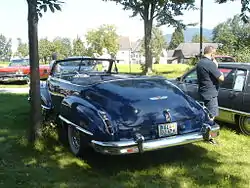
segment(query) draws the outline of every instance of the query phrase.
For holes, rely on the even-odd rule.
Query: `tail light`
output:
[[[110,120],[108,118],[106,113],[102,111],[99,111],[99,115],[100,115],[104,123],[105,127],[107,133],[111,135],[114,135],[114,131]]]

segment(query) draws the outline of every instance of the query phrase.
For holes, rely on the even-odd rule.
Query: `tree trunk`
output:
[[[36,11],[37,4],[37,0],[27,0],[28,6],[28,31],[29,45],[30,67],[30,80],[31,110],[30,116],[31,118],[31,122],[29,134],[29,140],[32,144],[36,139],[36,138],[41,136],[41,110],[40,89],[40,83],[39,66],[38,45],[38,37],[37,32],[38,20],[37,9]]]
[[[153,16],[154,15],[155,7],[156,6],[155,3],[151,3],[151,4],[146,2],[144,5],[144,9],[143,16],[142,15],[144,22],[144,34],[145,38],[144,42],[145,50],[145,68],[143,71],[144,74],[147,74],[152,73],[152,59],[153,61],[152,54],[151,44],[152,34]]]
[[[145,74],[153,73],[152,72],[152,51],[151,47],[152,31],[152,20],[146,20],[145,18],[144,23],[144,28],[145,42],[144,40],[145,48]]]

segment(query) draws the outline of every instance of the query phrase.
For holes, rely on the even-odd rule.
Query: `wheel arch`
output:
[[[104,131],[105,126],[101,118],[98,114],[98,109],[90,103],[87,101],[78,96],[72,95],[73,96],[69,96],[65,97],[61,103],[60,112],[59,118],[67,124],[71,124],[71,125],[76,127],[77,128],[82,132],[91,136],[92,136],[96,133],[103,130]]]

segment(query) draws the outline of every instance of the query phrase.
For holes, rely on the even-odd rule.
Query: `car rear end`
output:
[[[113,140],[108,141],[94,140],[91,141],[93,147],[99,152],[109,154],[124,154],[135,153],[154,150],[205,140],[218,136],[220,127],[214,122],[209,119],[208,114],[205,110],[205,108],[191,98],[185,95],[179,88],[164,80],[127,80],[125,81],[108,83],[100,85],[98,93],[106,95],[106,101],[101,99],[99,102],[92,102],[103,109],[106,118],[106,122],[108,122],[107,129],[113,129],[113,136]]]

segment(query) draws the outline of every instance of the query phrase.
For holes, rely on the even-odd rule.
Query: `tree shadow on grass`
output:
[[[220,121],[216,120],[216,122],[221,126],[219,127],[228,129],[233,132],[239,135],[241,135],[242,134],[239,127],[236,123],[232,124],[234,123],[227,123]]]
[[[0,81],[0,84],[3,85],[9,86],[10,85],[25,85],[28,84],[24,81],[18,81],[6,82]]]
[[[58,141],[55,133],[52,129],[47,133],[45,138],[36,143],[35,148],[29,146],[25,137],[25,129],[29,126],[28,119],[28,105],[24,104],[25,95],[9,95],[9,105],[13,105],[13,102],[20,105],[13,107],[9,106],[6,111],[2,110],[0,120],[1,124],[0,129],[0,170],[0,186],[9,187],[113,187],[179,187],[194,186],[203,187],[209,184],[215,186],[227,175],[215,171],[214,167],[219,167],[222,163],[215,159],[220,158],[220,154],[216,152],[210,153],[203,147],[190,144],[151,152],[147,152],[141,155],[139,154],[123,156],[111,156],[101,155],[89,149],[82,159],[78,159],[68,152],[68,148],[62,147]],[[232,186],[243,180],[238,177],[232,175],[230,181]],[[10,110],[15,110],[11,114]],[[2,95],[0,95],[0,103]]]

